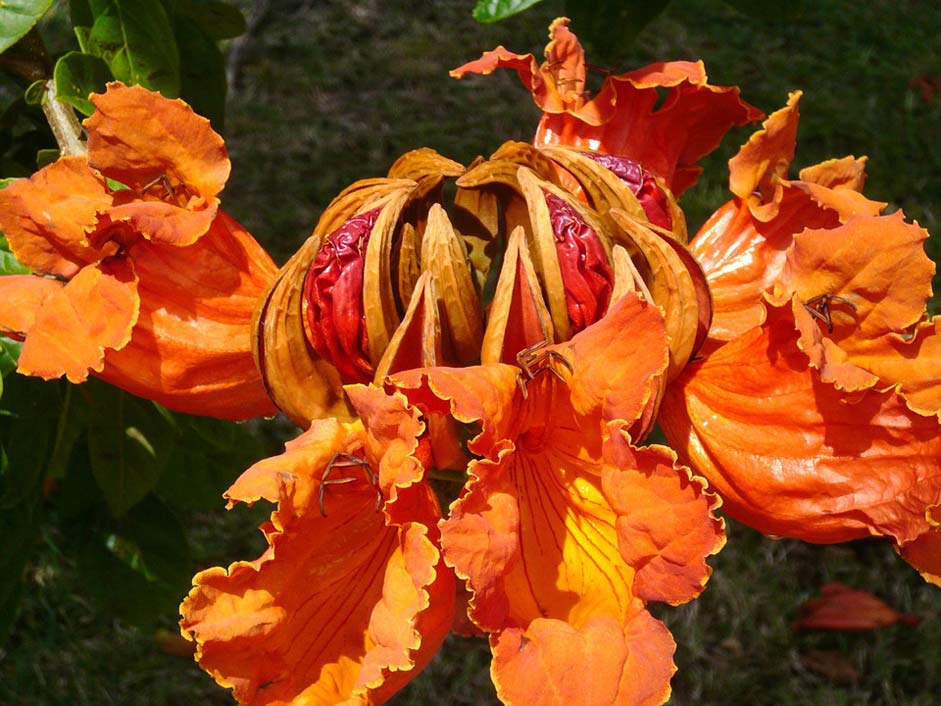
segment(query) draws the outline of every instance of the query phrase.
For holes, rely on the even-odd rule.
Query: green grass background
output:
[[[242,87],[230,102],[226,137],[234,170],[222,203],[282,261],[301,244],[330,198],[354,179],[382,175],[400,153],[426,144],[464,163],[510,139],[528,140],[539,114],[511,72],[460,82],[448,78],[448,70],[501,43],[514,51],[542,53],[548,22],[562,7],[551,0],[507,22],[485,27],[470,19],[471,0],[366,2],[279,2],[245,58]],[[730,522],[728,547],[711,562],[716,572],[702,597],[688,606],[652,608],[668,624],[678,644],[672,705],[864,705],[932,706],[941,702],[941,591],[927,585],[882,542],[819,547],[788,540],[774,541]],[[832,156],[869,155],[868,195],[903,209],[935,235],[928,249],[937,260],[941,195],[941,95],[927,101],[910,84],[919,76],[941,76],[941,5],[934,2],[799,2],[746,14],[710,0],[676,0],[623,53],[622,70],[657,60],[702,58],[714,84],[741,86],[745,98],[768,113],[783,105],[790,90],[804,90],[796,169]],[[93,609],[68,557],[58,550],[62,538],[47,530],[37,560],[30,566],[28,596],[13,637],[0,654],[0,704],[12,706],[165,706],[232,703],[189,659],[162,653],[150,632],[145,634]],[[862,634],[796,633],[790,627],[799,605],[834,579],[873,592],[898,609],[924,618],[918,629],[900,626]],[[394,704],[496,704],[488,673],[489,654],[483,641],[451,637],[431,667],[395,698]],[[221,501],[218,512],[186,516],[196,561],[205,566],[256,556],[260,548],[256,526],[263,510],[223,512]],[[705,163],[707,173],[682,199],[692,231],[728,197],[726,162],[754,128],[735,130]],[[812,668],[826,659],[842,661],[856,675],[835,681]],[[174,631],[174,616],[167,616],[165,628]]]

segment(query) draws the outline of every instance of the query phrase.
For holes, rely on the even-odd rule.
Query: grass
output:
[[[549,2],[505,23],[481,27],[470,18],[471,0],[437,2],[364,0],[360,2],[280,3],[246,59],[243,85],[230,104],[227,140],[234,171],[223,197],[224,205],[282,261],[299,246],[332,196],[355,179],[383,174],[400,153],[426,144],[464,163],[510,139],[529,139],[538,113],[510,72],[457,83],[446,71],[501,43],[515,51],[541,53],[547,24],[558,7]],[[716,573],[701,599],[680,608],[656,607],[679,643],[672,704],[706,706],[735,704],[930,706],[941,692],[941,592],[928,586],[882,542],[864,542],[824,547],[769,539],[731,522],[728,547],[712,561]],[[941,99],[924,100],[910,83],[919,76],[941,74],[941,47],[936,39],[941,7],[912,1],[797,3],[786,17],[749,16],[710,0],[675,0],[624,54],[622,69],[661,59],[703,58],[713,83],[741,85],[745,97],[768,113],[783,105],[790,90],[805,90],[796,167],[847,154],[870,155],[868,194],[903,209],[934,234],[930,252],[938,259],[941,211],[941,150],[937,138],[941,117]],[[131,628],[93,607],[70,559],[58,549],[65,539],[48,532],[29,571],[28,595],[13,637],[0,655],[0,703],[10,706],[166,706],[231,703],[228,697],[187,658],[164,653],[154,634]],[[924,618],[916,630],[902,625],[861,634],[795,633],[790,627],[800,603],[834,580],[875,593],[898,609]],[[481,640],[452,637],[434,663],[396,698],[394,704],[492,704],[497,701],[489,680],[487,647]],[[256,512],[222,512],[185,516],[195,556],[202,566],[257,555]],[[693,231],[728,196],[724,164],[752,130],[737,129],[707,161],[705,177],[682,199]],[[829,678],[819,670],[826,661],[843,667],[844,678]],[[167,616],[162,627],[172,632],[175,616]]]

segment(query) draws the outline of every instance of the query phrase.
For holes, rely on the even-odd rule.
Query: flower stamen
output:
[[[816,319],[826,325],[828,333],[833,333],[834,326],[829,308],[831,302],[836,302],[847,306],[854,312],[858,311],[856,305],[847,299],[839,296],[827,293],[813,297],[802,303],[806,310]]]
[[[572,364],[563,354],[556,350],[548,348],[549,342],[545,340],[520,351],[516,357],[520,371],[517,375],[517,382],[524,400],[528,399],[527,384],[539,374],[547,371],[551,373],[562,382],[567,382],[557,367],[560,365],[566,368],[570,374],[575,373]]]
[[[325,500],[326,486],[347,484],[358,480],[353,476],[338,478],[328,478],[334,468],[352,468],[357,467],[362,468],[367,480],[376,492],[375,511],[379,510],[383,495],[378,484],[378,476],[372,469],[368,461],[353,454],[342,452],[337,452],[329,460],[322,475],[319,491],[319,508],[322,516],[326,518]]]

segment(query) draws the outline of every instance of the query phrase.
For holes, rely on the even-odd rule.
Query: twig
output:
[[[42,102],[42,108],[58,145],[61,155],[79,155],[88,152],[85,143],[81,140],[82,128],[70,106],[57,99],[54,81],[48,78],[44,86],[44,98]]]

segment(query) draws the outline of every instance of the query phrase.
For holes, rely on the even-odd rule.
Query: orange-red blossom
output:
[[[667,380],[678,374],[705,339],[712,311],[703,275],[685,249],[685,223],[665,181],[627,158],[597,159],[597,155],[559,146],[510,143],[466,168],[425,149],[400,157],[386,178],[361,180],[345,190],[329,205],[309,240],[282,269],[257,310],[255,354],[267,388],[278,406],[307,431],[280,456],[254,465],[227,493],[231,501],[279,503],[264,531],[270,546],[259,559],[201,572],[182,607],[184,634],[196,641],[199,662],[243,704],[379,704],[418,672],[452,629],[488,635],[493,655],[491,674],[505,704],[659,705],[669,699],[675,645],[669,631],[646,610],[649,601],[683,604],[700,594],[711,572],[704,560],[726,541],[715,495],[665,447],[640,445],[653,424]],[[457,489],[443,508],[429,487],[432,477]],[[442,185],[457,180],[449,203]]]
[[[674,449],[717,488],[730,515],[766,533],[800,538],[812,542],[838,542],[868,536],[887,536],[928,581],[941,585],[941,321],[926,314],[934,267],[922,249],[927,233],[900,213],[880,215],[885,205],[863,197],[864,159],[842,158],[802,170],[797,181],[786,178],[797,135],[799,94],[794,93],[787,106],[771,116],[731,162],[730,186],[736,197],[717,211],[693,240],[690,248],[704,269],[713,296],[714,318],[702,360],[690,364],[667,392],[659,420]]]
[[[255,302],[276,272],[270,257],[241,226],[219,208],[219,196],[231,168],[222,139],[182,101],[173,101],[141,88],[110,84],[105,94],[91,96],[97,111],[86,121],[88,154],[63,157],[27,179],[16,180],[0,191],[0,227],[15,255],[33,274],[0,277],[0,333],[24,340],[18,371],[48,379],[63,376],[80,383],[91,373],[131,392],[184,412],[237,419],[274,413],[252,359],[250,329]]]
[[[387,378],[384,391],[375,386],[348,386],[347,393],[358,418],[353,421],[318,420],[280,456],[251,467],[226,494],[232,502],[265,499],[279,504],[265,530],[270,547],[259,559],[201,572],[182,607],[184,634],[196,639],[199,662],[243,704],[379,704],[422,669],[450,630],[455,609],[455,574],[471,592],[466,615],[457,621],[489,635],[493,658],[492,673],[499,697],[505,704],[661,704],[669,698],[675,643],[665,626],[646,611],[647,601],[683,603],[699,595],[711,572],[704,559],[724,545],[723,522],[713,514],[719,502],[666,447],[636,447],[651,423],[669,361],[663,319],[653,306],[628,293],[606,316],[565,343],[550,346],[548,359],[566,362],[521,384],[519,367],[500,363],[466,368],[434,367],[403,372]],[[469,428],[467,484],[444,518],[428,482],[437,456],[428,422],[447,417]]]

